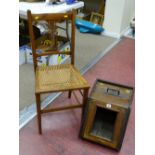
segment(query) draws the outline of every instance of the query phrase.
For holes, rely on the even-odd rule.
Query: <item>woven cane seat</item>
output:
[[[36,93],[45,92],[54,92],[59,91],[70,90],[84,88],[90,87],[89,86],[87,82],[80,74],[80,73],[73,65],[69,64],[64,64],[62,65],[47,66],[46,68],[41,67],[37,67],[36,74]]]

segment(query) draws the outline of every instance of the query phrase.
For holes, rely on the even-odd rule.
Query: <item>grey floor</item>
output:
[[[116,42],[117,39],[109,37],[99,35],[91,34],[82,34],[78,32],[78,29],[76,32],[76,38],[75,57],[75,66],[80,70],[84,68],[87,64],[91,63],[95,57],[105,50],[115,42]],[[35,103],[34,88],[34,78],[33,65],[29,64],[24,64],[19,67],[19,110],[21,110],[29,106],[34,103]],[[44,96],[43,95],[43,100],[46,96],[48,95]]]

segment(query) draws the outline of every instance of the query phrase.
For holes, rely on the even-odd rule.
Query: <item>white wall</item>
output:
[[[125,3],[124,10],[124,14],[123,15],[121,27],[120,32],[124,32],[122,31],[124,30],[128,27],[129,27],[131,19],[134,17],[135,11],[135,0],[126,0]]]
[[[125,31],[129,26],[131,18],[134,14],[135,8],[134,2],[135,4],[135,0],[106,0],[105,15],[105,17],[103,27],[105,28],[105,32],[117,36],[115,37],[119,37],[123,31]]]

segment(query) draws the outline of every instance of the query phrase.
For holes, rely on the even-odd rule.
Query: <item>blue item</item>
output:
[[[75,1],[76,0],[65,0],[67,4],[73,4]]]
[[[90,33],[88,32],[93,33],[100,33],[104,30],[102,26],[92,23],[91,22],[79,19],[76,19],[75,23],[77,27],[78,29],[79,27],[79,31],[82,33]]]

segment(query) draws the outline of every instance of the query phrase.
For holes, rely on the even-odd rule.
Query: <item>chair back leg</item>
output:
[[[83,97],[83,101],[82,114],[82,118],[84,114],[84,110],[87,100],[88,96],[89,88],[85,89],[84,88]]]
[[[68,98],[71,98],[71,95],[72,91],[69,91],[68,94]]]

